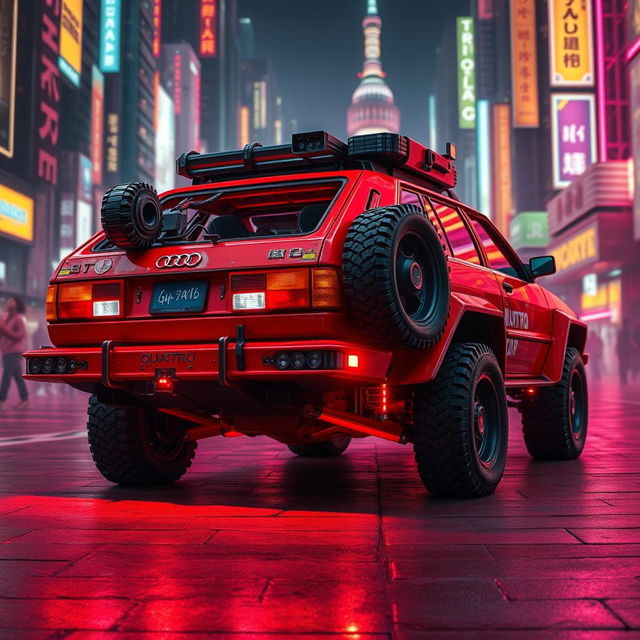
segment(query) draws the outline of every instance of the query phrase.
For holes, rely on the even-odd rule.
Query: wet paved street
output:
[[[133,490],[111,486],[94,470],[83,431],[86,399],[83,395],[36,397],[29,412],[2,411],[0,425],[0,638],[75,640],[169,638],[229,640],[324,639],[457,639],[477,638],[610,639],[640,637],[640,386],[620,392],[614,385],[592,389],[590,436],[580,462],[533,463],[525,453],[516,412],[512,414],[510,451],[505,478],[494,496],[472,501],[441,500],[428,496],[419,484],[410,448],[370,439],[355,442],[342,458],[330,460],[297,459],[284,446],[262,438],[211,439],[201,442],[193,467],[180,483],[167,489]]]

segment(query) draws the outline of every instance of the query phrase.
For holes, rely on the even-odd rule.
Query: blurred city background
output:
[[[162,191],[187,183],[175,174],[175,158],[185,150],[212,151],[238,148],[257,140],[264,145],[288,143],[292,132],[325,129],[342,138],[372,131],[399,131],[443,152],[447,140],[458,144],[459,197],[491,217],[524,258],[552,252],[559,272],[543,282],[569,303],[590,326],[591,377],[618,376],[620,366],[633,377],[640,359],[640,196],[634,196],[634,181],[640,179],[640,9],[639,0],[450,0],[446,2],[407,0],[327,0],[315,3],[292,0],[0,0],[0,305],[15,293],[24,296],[32,341],[41,343],[44,295],[50,274],[64,256],[98,229],[101,194],[116,183],[141,180]]]

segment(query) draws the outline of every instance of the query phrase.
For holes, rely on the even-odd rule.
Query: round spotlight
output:
[[[54,368],[54,362],[53,358],[49,357],[42,358],[41,369],[42,373],[49,374],[53,372]]]
[[[41,371],[41,358],[30,358],[28,362],[28,368],[30,374],[38,375]]]
[[[294,352],[291,359],[291,364],[293,368],[298,370],[304,368],[306,363],[305,355],[301,352]]]
[[[54,363],[54,370],[56,374],[64,374],[67,368],[67,362],[65,358],[61,357],[56,357]]]
[[[290,359],[289,355],[285,352],[279,352],[274,358],[274,362],[277,369],[284,370],[288,368],[290,363]]]
[[[317,369],[321,368],[322,362],[322,353],[319,351],[314,351],[307,353],[306,359],[307,365],[310,369]]]
[[[68,361],[68,372],[73,373],[77,370],[78,366],[78,362],[76,360],[72,359]]]

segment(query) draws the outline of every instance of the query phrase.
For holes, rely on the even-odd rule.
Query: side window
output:
[[[424,212],[424,207],[419,194],[409,190],[403,188],[401,191],[401,204],[410,204],[414,205],[418,207]]]
[[[406,189],[402,189],[401,194],[401,204],[414,204],[422,209],[423,213],[425,210],[429,219],[436,229],[440,234],[444,233],[443,229],[428,200],[424,195],[421,195]]]
[[[479,220],[472,218],[471,220],[475,231],[479,238],[485,250],[490,266],[493,270],[499,271],[507,275],[515,277],[523,277],[519,269],[507,258],[496,244],[486,228]]]
[[[481,264],[481,260],[471,235],[467,227],[458,210],[449,205],[433,200],[433,206],[446,235],[454,257],[475,264]]]

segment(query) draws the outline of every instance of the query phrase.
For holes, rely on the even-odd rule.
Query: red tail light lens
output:
[[[119,317],[123,317],[123,281],[107,281],[96,283],[87,282],[77,283],[65,283],[58,286],[58,319],[81,319]]]
[[[310,307],[310,290],[309,269],[294,269],[290,270],[277,270],[265,272],[242,274],[231,274],[232,311],[272,310],[306,308]]]

